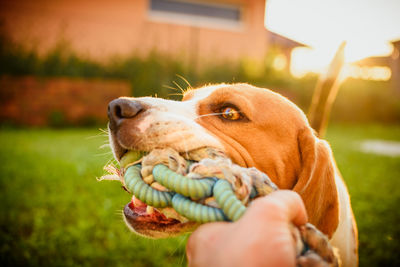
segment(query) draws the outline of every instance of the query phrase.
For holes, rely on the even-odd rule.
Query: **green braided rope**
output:
[[[142,166],[138,165],[134,165],[129,167],[126,171],[124,178],[126,187],[140,200],[148,205],[158,208],[162,208],[164,207],[171,206],[173,193],[169,192],[164,192],[154,189],[147,184],[142,180],[140,172]]]
[[[176,173],[165,166],[160,164],[153,167],[153,176],[156,181],[173,192],[165,192],[157,190],[151,187],[142,180],[140,172],[141,166],[139,165],[129,166],[124,176],[126,187],[139,199],[148,205],[158,208],[172,206],[177,212],[190,220],[202,223],[218,221],[236,221],[244,214],[246,207],[239,201],[234,193],[231,184],[225,180],[218,180],[215,178],[192,179]],[[212,194],[220,207],[220,209],[200,204],[195,202],[190,199],[200,199],[212,196]]]
[[[231,185],[228,181],[224,180],[218,180],[214,186],[213,192],[215,197],[216,201],[221,208],[224,212],[224,213],[231,221],[235,221],[239,219],[243,215],[246,210],[246,208],[236,196],[233,191]]]
[[[215,183],[215,179],[210,178],[196,179],[191,179],[184,176],[176,173],[171,170],[165,165],[160,164],[153,167],[153,176],[156,181],[170,190],[187,197],[191,197],[193,199],[200,199],[206,197],[212,196],[212,187]]]
[[[217,208],[211,207],[194,202],[187,198],[179,194],[175,194],[172,200],[172,205],[175,210],[179,213],[183,215],[190,220],[202,223],[220,221],[226,221],[227,219],[222,210]]]

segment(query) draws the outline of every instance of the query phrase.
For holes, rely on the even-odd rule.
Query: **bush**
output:
[[[244,58],[237,62],[214,62],[201,69],[197,69],[179,58],[165,55],[154,51],[143,57],[133,54],[123,57],[113,57],[103,64],[78,54],[72,50],[67,40],[61,39],[45,55],[41,56],[33,49],[28,49],[21,45],[13,43],[5,36],[0,34],[0,61],[4,63],[0,65],[0,75],[23,75],[85,77],[116,78],[129,81],[132,86],[132,96],[144,96],[155,95],[165,98],[180,99],[180,87],[187,88],[186,78],[193,87],[211,83],[228,82],[246,82],[257,86],[270,88],[284,95],[301,107],[304,111],[308,110],[317,78],[314,74],[301,79],[295,79],[286,72],[282,71],[276,71],[272,66],[272,62],[278,51],[274,50],[266,56],[262,62]],[[332,112],[332,119],[336,121],[372,121],[395,122],[400,120],[400,106],[399,96],[394,94],[390,87],[388,82],[378,82],[354,80],[348,80],[342,85]]]
[[[341,87],[332,111],[332,119],[336,121],[352,122],[356,121],[363,122],[374,121],[387,123],[400,121],[400,102],[399,95],[394,92],[389,82],[348,79]]]
[[[115,78],[128,80],[132,85],[134,96],[156,95],[162,97],[180,98],[172,94],[180,93],[178,86],[186,88],[187,83],[176,75],[184,77],[194,87],[209,83],[232,82],[247,82],[258,86],[276,88],[281,88],[282,93],[296,97],[305,87],[312,88],[307,91],[311,94],[315,81],[315,77],[298,80],[294,79],[286,73],[276,71],[270,66],[276,53],[271,53],[265,57],[263,62],[254,61],[249,59],[243,59],[238,62],[215,62],[200,70],[178,58],[171,57],[154,51],[143,57],[133,54],[123,57],[112,57],[105,63],[99,63],[92,59],[85,57],[74,52],[67,40],[61,39],[45,54],[41,56],[34,50],[12,42],[2,34],[0,38],[0,60],[5,63],[0,66],[0,74],[13,75],[32,75],[50,77],[54,76]],[[175,87],[178,91],[174,92],[170,87]],[[177,81],[179,85],[173,82]]]

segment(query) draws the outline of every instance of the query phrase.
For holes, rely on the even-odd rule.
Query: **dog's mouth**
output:
[[[132,201],[125,206],[123,212],[125,222],[131,230],[142,236],[154,238],[164,238],[179,235],[193,230],[198,224],[194,222],[179,220],[176,218],[169,217],[170,208],[166,208],[166,210],[160,210],[147,205],[133,196]]]
[[[124,206],[123,212],[124,220],[130,229],[140,235],[152,238],[164,238],[179,235],[188,232],[190,232],[198,226],[198,223],[190,221],[175,211],[172,207],[162,208],[155,208],[144,203],[132,195],[132,200]],[[120,156],[120,165],[123,170],[130,166],[140,162],[142,158],[148,154],[149,152],[132,150],[127,150]]]

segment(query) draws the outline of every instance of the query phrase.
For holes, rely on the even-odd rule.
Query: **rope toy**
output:
[[[185,218],[190,221],[201,223],[220,221],[237,221],[242,216],[253,199],[266,195],[278,189],[265,174],[254,168],[243,168],[234,164],[221,152],[211,148],[202,148],[181,155],[172,149],[155,149],[147,155],[137,151],[130,151],[124,155],[120,162],[122,169],[118,174],[124,187],[138,199],[148,205],[161,210],[165,208],[171,207],[178,213],[180,218]],[[307,224],[298,228],[293,226],[292,231],[295,237],[297,254],[297,266],[310,266],[317,263],[323,266],[339,266],[339,259],[336,252],[330,245],[327,237],[310,224]]]
[[[126,187],[140,200],[148,205],[157,208],[163,208],[171,205],[177,212],[190,220],[202,223],[218,221],[235,221],[241,217],[245,212],[246,208],[236,197],[229,182],[212,178],[205,178],[197,180],[188,178],[172,171],[164,165],[160,164],[153,168],[153,177],[157,182],[171,191],[171,192],[160,191],[151,187],[142,180],[140,172],[142,166],[138,165],[130,166],[125,173],[125,179]],[[221,209],[197,203],[190,199],[200,199],[213,196],[213,194],[216,200]]]

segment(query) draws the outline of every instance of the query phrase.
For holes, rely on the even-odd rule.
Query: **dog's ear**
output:
[[[326,142],[319,139],[315,136],[311,128],[308,127],[303,129],[299,132],[298,139],[299,149],[301,161],[301,167],[298,178],[293,190],[300,194],[305,204],[309,217],[310,222],[316,226],[321,231],[331,237],[338,225],[339,215],[339,203],[337,190],[335,180],[335,166],[330,148]]]

